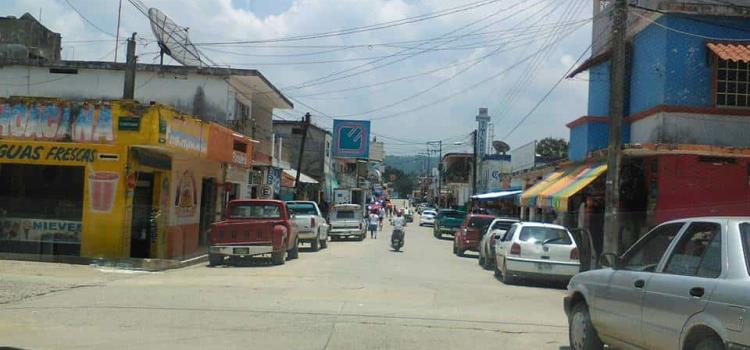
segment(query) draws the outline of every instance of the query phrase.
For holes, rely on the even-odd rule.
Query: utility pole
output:
[[[130,100],[134,99],[135,82],[136,72],[136,61],[137,59],[135,54],[136,46],[135,39],[137,33],[133,33],[131,38],[127,39],[127,51],[124,84],[123,99]]]
[[[626,64],[627,52],[626,40],[627,24],[627,0],[615,0],[613,11],[613,23],[611,31],[611,57],[609,123],[609,138],[607,162],[608,166],[605,188],[605,215],[603,247],[603,252],[610,252],[619,254],[621,250],[620,237],[619,207],[620,203],[620,180],[622,160],[622,128],[625,106],[625,96],[627,68]]]
[[[301,169],[302,165],[303,157],[307,135],[308,128],[310,121],[311,116],[309,112],[307,112],[302,120],[303,124],[303,128],[301,141],[297,165],[297,171],[295,181],[295,199],[300,199],[300,188],[301,190],[300,181]]]
[[[477,147],[477,130],[472,131],[473,139],[473,150],[472,163],[473,161],[472,168],[472,195],[477,195],[477,154],[478,156]]]

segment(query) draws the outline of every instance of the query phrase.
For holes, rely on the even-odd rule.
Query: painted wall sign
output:
[[[175,198],[176,215],[179,217],[191,217],[195,215],[197,204],[197,197],[195,180],[193,174],[190,170],[186,170],[181,175],[177,183],[177,190]]]
[[[370,121],[348,120],[334,120],[333,129],[333,141],[334,145],[333,150],[333,156],[340,158],[369,158]]]
[[[112,143],[115,139],[113,128],[113,117],[111,107],[106,104],[102,105],[89,103],[76,104],[48,103],[17,103],[5,102],[0,104],[0,137],[16,139],[31,139],[35,140]]]
[[[96,151],[94,148],[80,147],[64,147],[58,146],[11,144],[0,144],[0,159],[19,160],[51,160],[67,162],[84,162],[88,163],[93,162],[96,158]]]
[[[192,151],[204,154],[207,152],[207,138],[200,122],[190,119],[183,120],[174,118],[175,119],[170,120],[167,126],[166,139],[166,143],[171,146],[185,150]]]
[[[246,166],[248,164],[247,155],[246,153],[241,152],[237,151],[233,151],[232,154],[232,161],[237,164]]]
[[[0,218],[0,239],[26,241],[51,241],[60,242],[79,243],[82,230],[82,223],[78,221],[47,219],[21,218],[12,217]]]
[[[116,172],[97,171],[99,172],[93,172],[88,176],[89,192],[89,199],[91,211],[101,213],[108,213],[112,210],[120,175]]]

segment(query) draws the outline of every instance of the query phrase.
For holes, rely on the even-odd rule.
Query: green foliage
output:
[[[394,167],[386,166],[384,174],[384,181],[390,182],[394,190],[400,194],[400,196],[404,197],[412,192],[416,187],[416,180],[415,176],[407,174],[403,171]]]
[[[536,150],[537,154],[543,157],[554,160],[560,159],[567,158],[568,154],[568,142],[564,139],[560,139],[552,138],[548,137],[541,140],[537,143]]]

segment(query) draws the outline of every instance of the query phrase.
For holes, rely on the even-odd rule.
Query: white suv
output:
[[[522,222],[513,225],[500,240],[496,240],[495,247],[496,256],[495,263],[495,275],[502,278],[504,284],[512,284],[517,277],[548,280],[566,281],[579,272],[580,268],[578,249],[569,231],[562,226],[550,224],[530,222]]]

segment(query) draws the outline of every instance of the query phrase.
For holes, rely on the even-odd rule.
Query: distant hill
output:
[[[409,175],[422,175],[426,170],[427,160],[425,156],[401,156],[385,155],[384,165],[398,169]],[[437,163],[437,158],[435,157],[429,161],[434,168]]]

